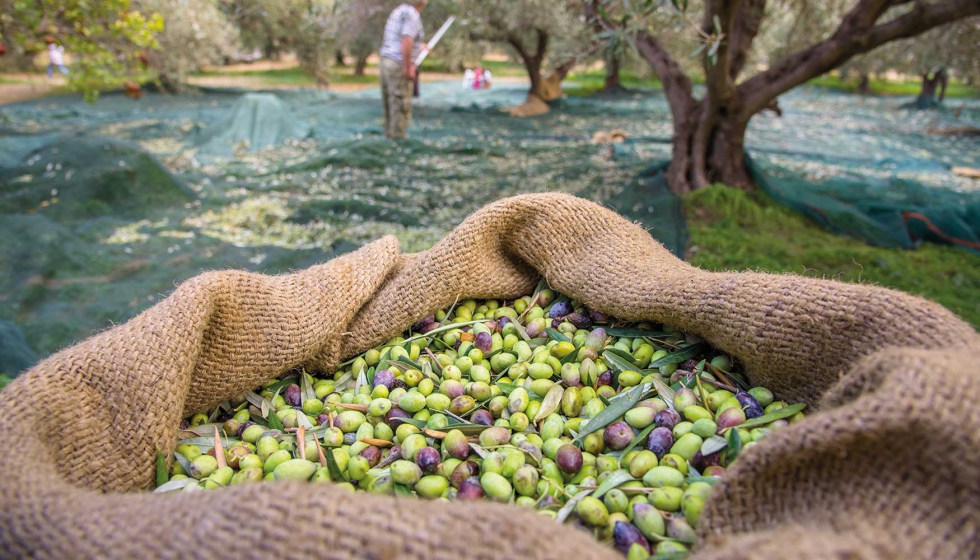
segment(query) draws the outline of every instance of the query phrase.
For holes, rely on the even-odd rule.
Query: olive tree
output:
[[[85,92],[87,99],[94,99],[100,90],[115,86],[138,75],[142,70],[141,56],[145,50],[158,47],[157,37],[164,27],[163,17],[156,13],[142,12],[132,6],[129,0],[102,0],[95,2],[84,0],[0,0],[0,40],[11,52],[12,56],[30,56],[46,50],[46,40],[61,43],[72,56],[72,71],[69,78],[69,85],[73,90]]]
[[[483,0],[461,0],[459,8],[460,16],[465,22],[467,36],[471,39],[503,44],[512,49],[526,69],[530,82],[528,96],[547,101],[554,98],[554,93],[549,91],[543,75],[547,59],[556,62],[553,75],[560,81],[570,70],[578,57],[590,44],[589,31],[582,16],[581,5],[577,2],[549,0],[517,0],[505,2],[487,2]]]
[[[180,88],[188,75],[206,65],[219,63],[238,48],[238,31],[222,10],[217,0],[134,0],[134,6],[144,11],[161,14],[166,26],[158,36],[160,48],[147,53],[147,64],[157,75],[165,88],[172,91]]]
[[[980,3],[976,0],[851,0],[828,34],[765,64],[763,68],[751,75],[746,75],[755,40],[771,19],[774,3],[767,0],[705,0],[701,2],[645,0],[583,0],[588,16],[608,34],[616,34],[632,42],[660,79],[673,116],[673,157],[666,176],[673,191],[683,193],[719,182],[747,190],[754,187],[745,163],[744,134],[753,115],[773,106],[778,96],[871,50],[980,13]],[[662,31],[671,27],[689,29],[705,83],[705,95],[695,97],[691,77],[678,62],[680,54],[667,48],[661,38]]]

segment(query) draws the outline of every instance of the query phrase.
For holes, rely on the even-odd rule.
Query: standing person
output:
[[[405,138],[412,111],[412,93],[417,70],[413,64],[421,51],[428,51],[428,47],[423,43],[424,33],[420,12],[426,6],[427,0],[410,0],[400,5],[391,13],[386,23],[380,54],[380,76],[385,118],[385,135],[389,138]]]
[[[49,62],[47,66],[47,75],[49,79],[53,77],[53,72],[55,68],[65,75],[70,74],[64,63],[64,48],[56,43],[53,39],[48,44]]]

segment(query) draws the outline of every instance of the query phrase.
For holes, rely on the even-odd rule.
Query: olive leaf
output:
[[[483,447],[475,443],[469,443],[469,446],[481,459],[485,459],[487,457],[488,453]]]
[[[328,471],[331,478],[334,482],[346,482],[346,481],[338,464],[332,450],[325,453]]]
[[[453,315],[453,311],[454,312],[459,301],[459,295],[457,295],[452,305],[451,305],[444,318],[439,324],[440,327],[444,325]]]
[[[560,342],[571,342],[570,338],[556,330],[552,328],[547,328],[545,331],[549,339]]]
[[[512,323],[516,328],[520,337],[527,342],[531,341],[531,337],[527,333],[523,326],[519,321],[513,321]]]
[[[628,352],[612,346],[604,349],[604,353],[607,352],[618,356],[630,364],[630,370],[636,369],[638,365],[634,356],[629,352]]]
[[[354,394],[360,394],[359,388],[363,386],[366,386],[368,382],[367,380],[365,368],[362,367],[357,376],[357,380],[354,389]]]
[[[244,395],[247,401],[261,410],[263,418],[267,417],[268,411],[274,408],[271,402],[253,391],[246,391]]]
[[[657,426],[656,424],[652,424],[646,428],[634,437],[628,446],[622,450],[621,454],[617,458],[617,463],[621,466],[622,457],[631,451],[635,447],[641,443]]]
[[[397,418],[398,423],[407,423],[412,425],[421,430],[422,429],[426,428],[427,424],[426,421],[410,418]]]
[[[193,478],[186,478],[169,481],[153,490],[153,493],[164,493],[179,490],[193,483],[198,483],[199,481]]]
[[[424,375],[437,384],[441,381],[441,376],[436,375],[433,371],[432,366],[429,361],[426,361],[421,363],[421,370]]]
[[[158,450],[156,454],[156,484],[158,487],[166,484],[169,480],[169,472],[164,454]]]
[[[709,348],[708,344],[704,342],[699,342],[667,355],[653,362],[648,366],[651,368],[657,368],[663,366],[679,363],[698,355]]]
[[[297,411],[296,415],[298,427],[301,427],[305,429],[313,429],[314,427],[312,423],[304,412],[300,410],[301,411]]]
[[[674,409],[673,402],[675,394],[675,391],[662,381],[658,376],[654,375],[651,382],[657,393],[669,408]]]
[[[728,446],[728,442],[724,437],[717,435],[712,435],[712,436],[703,441],[700,452],[704,456],[706,456],[721,450]]]
[[[749,429],[767,424],[780,419],[784,419],[793,416],[806,408],[806,403],[798,403],[777,410],[773,412],[756,418],[750,419],[737,426],[738,428]]]
[[[695,374],[695,379],[704,409],[708,411],[711,421],[715,420],[715,414],[710,409],[708,405],[707,396],[701,381],[701,375],[705,361],[706,360],[701,360],[696,369]]]
[[[518,388],[518,386],[513,384],[507,383],[500,383],[496,385],[501,391],[505,395],[509,396],[512,392]]]
[[[607,349],[602,353],[602,358],[613,371],[617,373],[621,373],[625,371],[632,371],[636,369],[635,365],[618,355],[611,352]]]
[[[449,424],[445,429],[431,429],[435,432],[447,433],[451,430],[458,430],[467,436],[473,436],[481,434],[484,431],[492,426],[470,423],[458,423],[454,424]]]
[[[473,325],[477,323],[486,322],[485,320],[472,320],[441,326],[424,334],[416,335],[406,339],[405,343],[412,342],[425,338],[428,338],[440,333],[449,331],[454,329]]]
[[[343,390],[343,386],[349,382],[353,378],[353,374],[350,372],[346,372],[339,378],[335,380],[335,387],[339,390]]]
[[[181,431],[189,432],[193,433],[199,436],[204,436],[213,433],[214,428],[219,428],[219,429],[223,427],[223,423],[209,423],[196,426],[192,426],[187,428]]]
[[[640,401],[643,395],[643,385],[634,387],[625,393],[623,397],[610,402],[610,405],[601,411],[580,429],[578,436],[573,441],[573,443],[581,442],[587,435],[596,431],[604,428],[631,409]]]
[[[629,338],[652,337],[665,337],[670,335],[671,333],[660,331],[653,331],[637,328],[606,328],[605,330],[607,335],[611,336]]]
[[[537,415],[534,417],[533,422],[537,422],[548,416],[557,410],[560,404],[565,388],[559,384],[554,384],[544,398],[541,406]]]
[[[576,494],[559,510],[556,516],[556,521],[559,523],[563,523],[569,516],[580,501],[594,491],[592,490],[585,490]]]
[[[728,465],[737,458],[741,451],[742,446],[740,434],[737,428],[732,428],[728,430],[727,438],[728,444],[728,449],[725,454],[725,465]]]
[[[394,491],[396,496],[405,496],[412,497],[413,493],[410,487],[399,483],[394,483]]]
[[[271,412],[267,417],[268,427],[273,430],[277,430],[284,431],[285,428],[281,420],[275,412]]]
[[[294,383],[296,378],[296,374],[290,374],[277,381],[269,386],[265,387],[265,390],[276,391]]]
[[[600,499],[609,491],[627,482],[637,480],[627,471],[622,469],[613,472],[597,487],[594,493],[595,498]]]
[[[575,346],[574,350],[559,360],[562,365],[569,363],[575,362],[579,352],[583,346],[580,345],[576,347]]]
[[[412,360],[406,356],[400,356],[397,361],[411,366],[416,369],[420,371],[422,370],[422,366],[418,363]]]
[[[191,471],[191,461],[187,457],[180,453],[174,451],[174,457],[180,464],[185,473],[189,476]]]
[[[315,399],[316,397],[310,378],[309,374],[305,373],[305,369],[301,371],[300,378],[300,386],[303,402],[310,399]]]
[[[703,482],[708,484],[713,485],[717,484],[720,480],[720,478],[716,476],[689,476],[685,478],[685,483],[690,484],[696,482]]]

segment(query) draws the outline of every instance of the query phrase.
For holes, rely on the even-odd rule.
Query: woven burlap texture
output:
[[[771,387],[783,399],[811,403],[821,410],[747,451],[713,495],[700,528],[700,557],[968,557],[976,555],[980,505],[980,386],[974,356],[980,345],[973,329],[940,306],[893,290],[785,275],[705,272],[679,261],[638,226],[590,202],[565,195],[543,194],[510,198],[483,208],[427,252],[400,256],[396,240],[386,237],[353,253],[290,275],[268,276],[232,271],[206,273],[181,284],[168,298],[132,320],[51,356],[0,392],[0,426],[5,450],[0,459],[0,557],[133,557],[520,558],[617,558],[617,554],[583,533],[522,509],[500,505],[430,503],[335,490],[331,485],[259,484],[204,493],[151,495],[156,450],[171,454],[181,416],[207,408],[297,366],[327,368],[396,334],[423,315],[451,304],[458,296],[512,298],[530,293],[542,275],[551,285],[594,308],[624,319],[659,321],[701,336],[744,362],[753,382]]]

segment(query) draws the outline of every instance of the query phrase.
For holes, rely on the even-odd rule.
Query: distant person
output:
[[[492,78],[491,71],[484,69],[482,66],[478,65],[474,69],[475,77],[474,89],[484,89],[490,87],[490,81]]]
[[[64,48],[53,40],[48,42],[48,48],[49,62],[47,66],[47,75],[49,79],[53,78],[54,69],[57,68],[62,74],[67,75],[70,73],[64,64]]]
[[[424,31],[420,13],[427,4],[427,0],[409,0],[393,10],[386,23],[380,53],[380,76],[385,118],[385,135],[389,138],[405,138],[411,117],[412,107],[412,93],[417,70],[414,63],[421,51],[428,52],[428,47],[423,43]]]
[[[489,70],[484,69],[478,65],[473,69],[469,69],[465,70],[462,85],[463,89],[479,90],[491,87],[491,82],[492,76]]]

